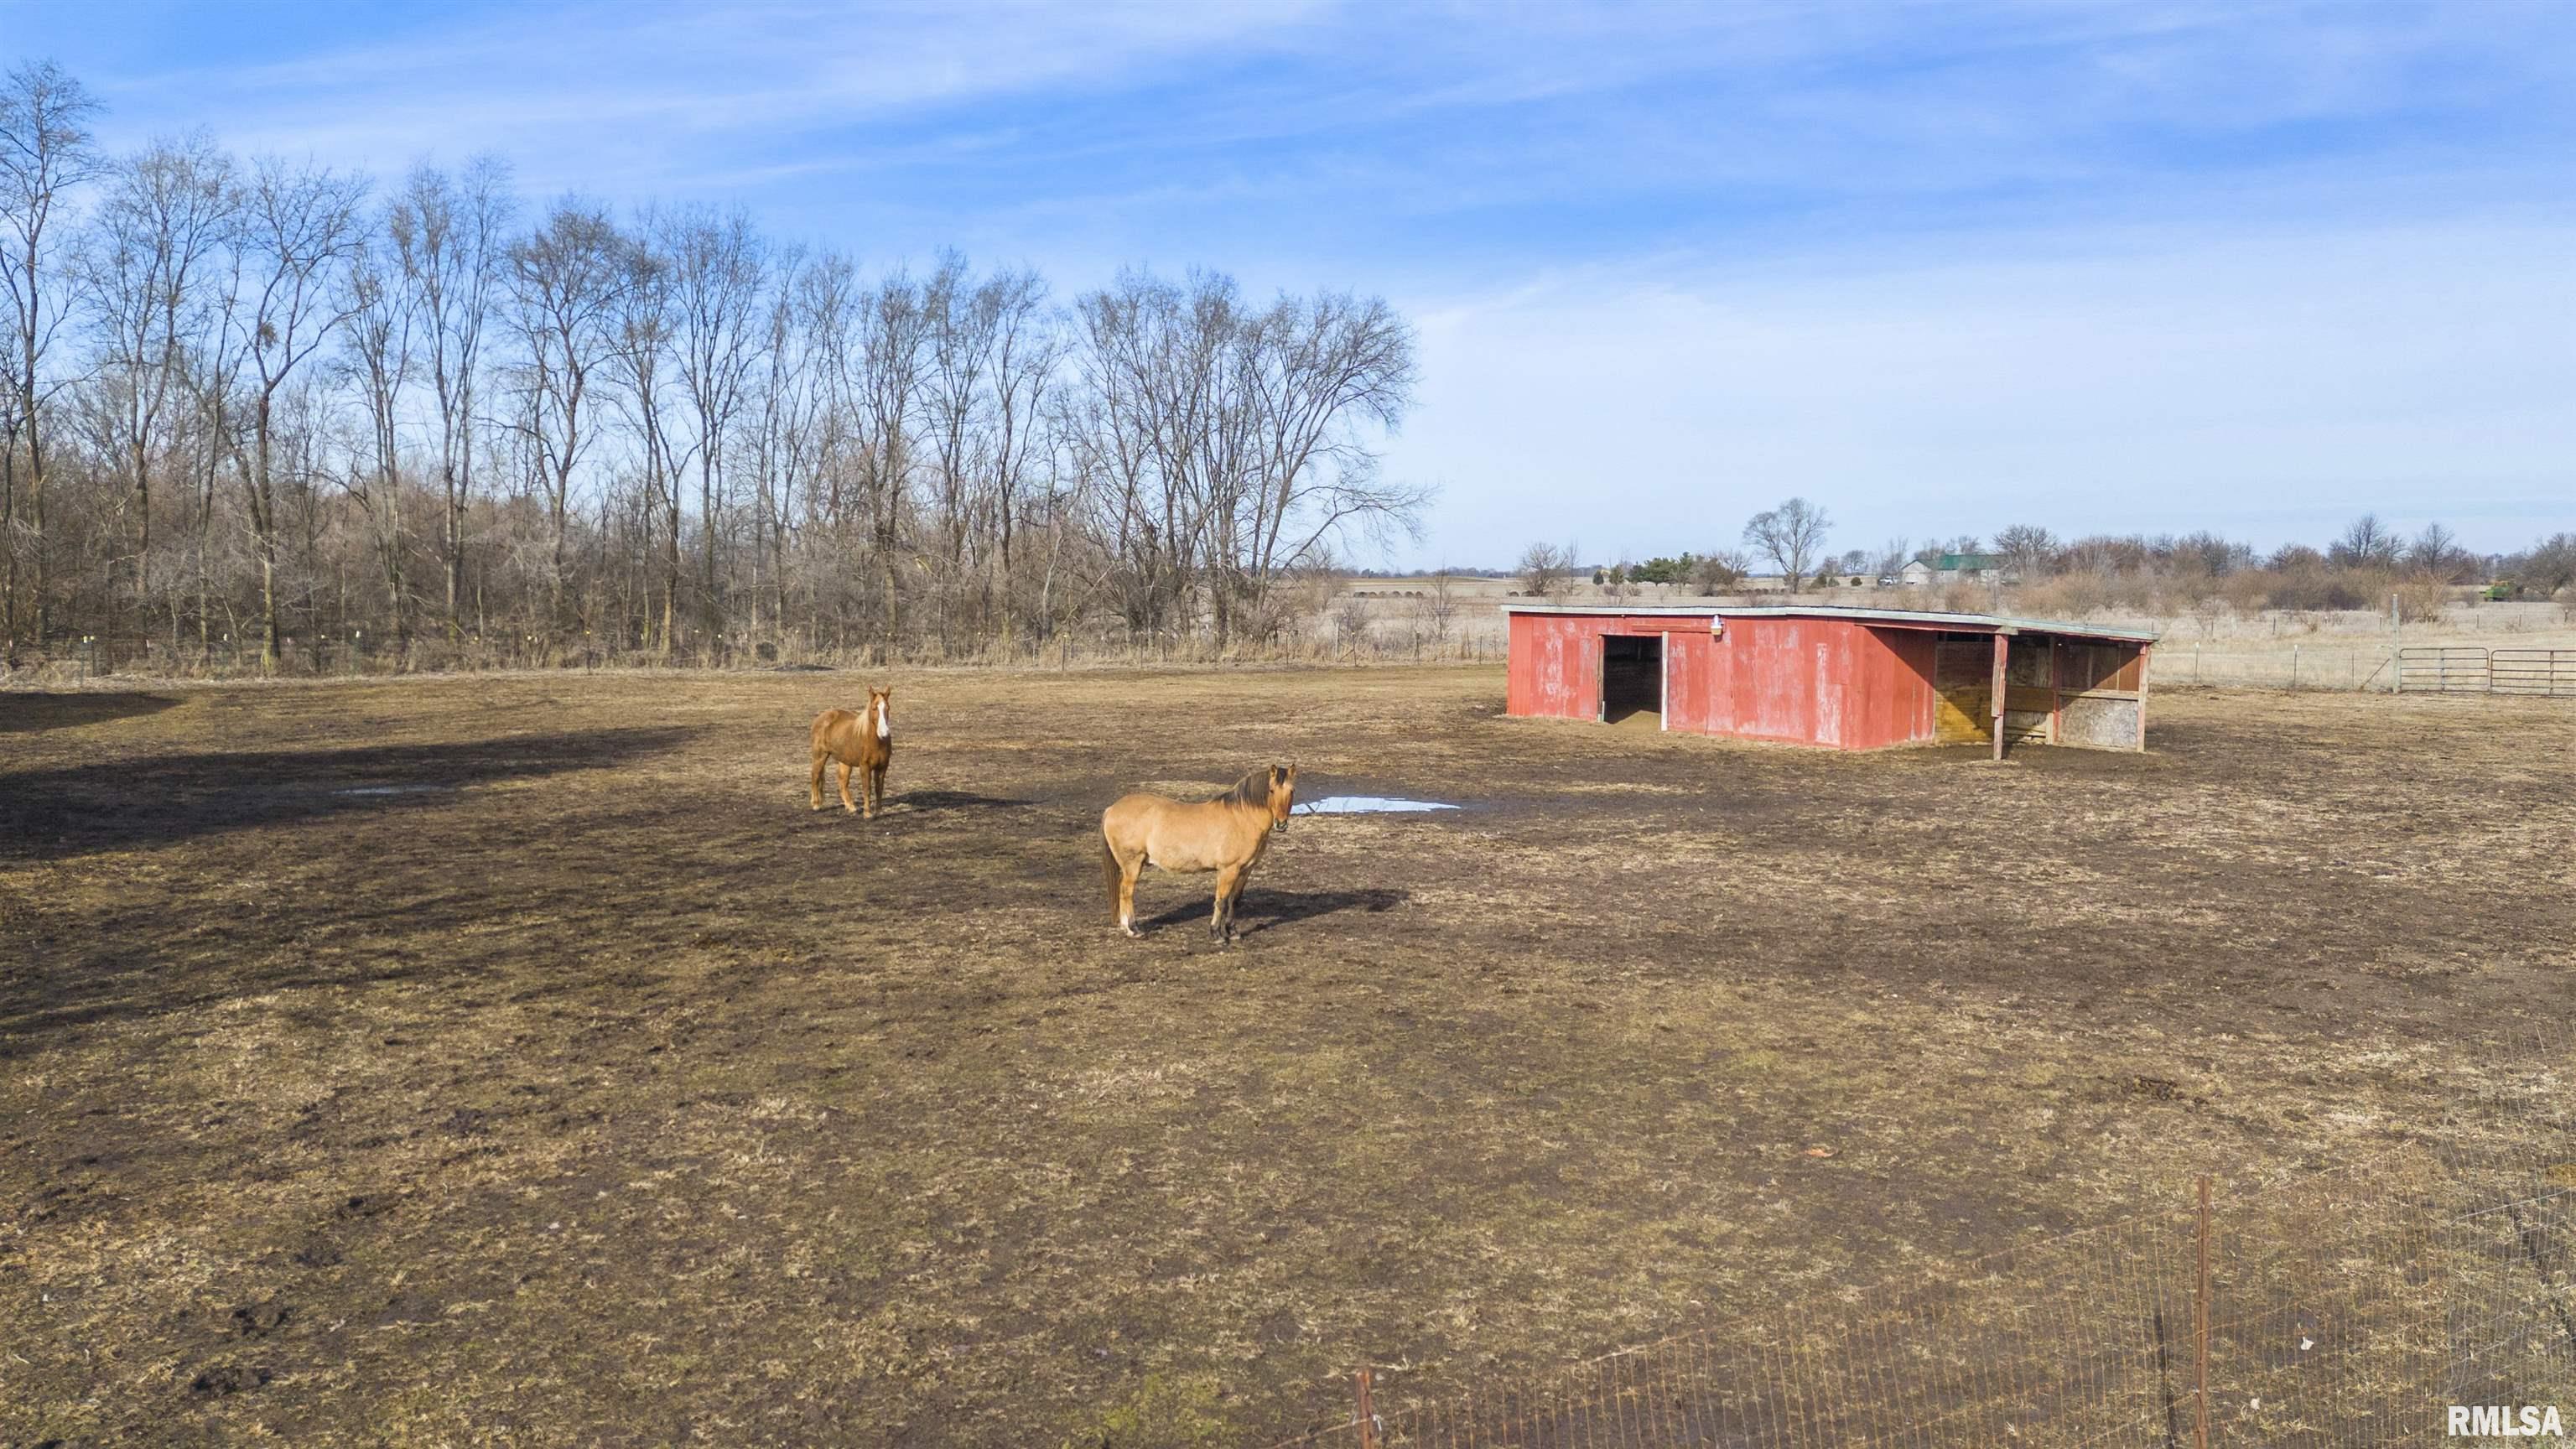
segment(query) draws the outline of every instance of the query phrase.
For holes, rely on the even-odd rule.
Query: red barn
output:
[[[2147,632],[1986,615],[1843,607],[1639,608],[1509,605],[1508,714],[1612,721],[1652,713],[1663,729],[1850,749],[1868,749],[1908,743],[1991,742],[1998,757],[2005,743],[2047,743],[2124,750],[2144,749],[2147,655],[2155,637]]]

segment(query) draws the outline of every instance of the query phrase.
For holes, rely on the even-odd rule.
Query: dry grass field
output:
[[[0,1445],[1114,1444],[1263,1442],[1341,1413],[1358,1361],[1396,1404],[2184,1198],[2191,1173],[2295,1173],[2421,1136],[2475,1138],[2538,1111],[2512,1055],[2465,1044],[2545,1032],[2576,1004],[2576,710],[2563,703],[2165,690],[2144,756],[2031,750],[1998,767],[1951,749],[1845,756],[1501,717],[1499,669],[924,674],[898,679],[890,813],[876,822],[805,810],[805,721],[863,693],[854,675],[532,676],[0,696]],[[1096,861],[1096,812],[1128,787],[1210,791],[1273,759],[1300,763],[1302,794],[1384,793],[1460,803],[1439,816],[1300,818],[1251,881],[1239,948],[1210,945],[1204,878],[1147,877],[1145,940],[1114,932]]]

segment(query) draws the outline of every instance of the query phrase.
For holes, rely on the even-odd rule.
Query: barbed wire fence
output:
[[[2351,1165],[2315,1171],[2198,1178],[2178,1204],[1992,1255],[1610,1353],[1542,1379],[1395,1405],[1367,1367],[1353,1375],[1353,1413],[1281,1443],[1275,1449],[1897,1449],[1901,1446],[2137,1446],[2141,1449],[2414,1444],[2451,1435],[2453,1406],[2552,1406],[2576,1416],[2576,1147],[2562,1111],[2514,1124],[2506,1142],[2409,1143]]]

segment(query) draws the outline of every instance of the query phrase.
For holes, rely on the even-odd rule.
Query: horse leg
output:
[[[1145,860],[1140,851],[1133,861],[1122,859],[1117,862],[1120,874],[1117,892],[1117,906],[1118,924],[1128,937],[1139,937],[1142,933],[1135,928],[1134,891]]]
[[[829,758],[828,753],[818,749],[814,754],[809,785],[810,808],[815,811],[822,810],[824,803],[823,786]]]
[[[853,767],[846,762],[841,762],[839,771],[838,786],[839,797],[846,813],[856,813],[858,809],[851,796],[850,786]]]
[[[1234,937],[1233,909],[1243,875],[1241,866],[1229,866],[1221,869],[1218,875],[1212,919],[1212,934],[1219,944],[1229,943]]]
[[[867,814],[871,819],[883,808],[884,784],[887,765],[881,761],[866,767],[866,792]]]

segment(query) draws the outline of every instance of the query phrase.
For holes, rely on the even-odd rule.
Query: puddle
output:
[[[1409,813],[1455,810],[1462,807],[1450,803],[1378,796],[1342,796],[1336,795],[1292,806],[1292,814],[1342,814]]]
[[[422,784],[373,786],[344,788],[333,791],[336,796],[391,796],[430,793],[453,793],[459,788],[452,785]]]

